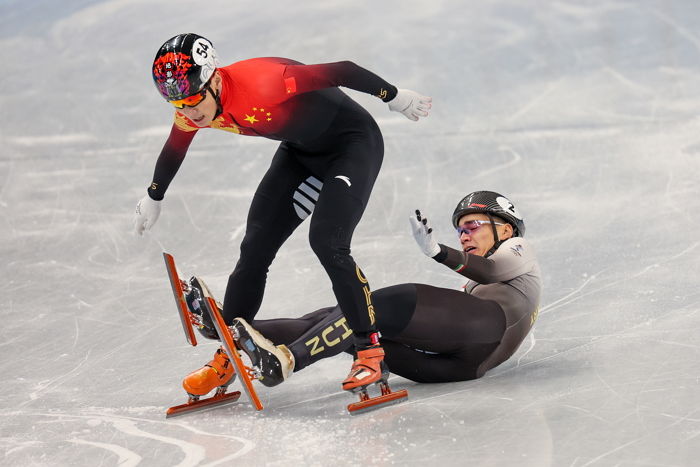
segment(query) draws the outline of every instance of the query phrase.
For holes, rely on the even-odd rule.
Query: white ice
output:
[[[695,0],[640,0],[324,1],[264,1],[6,0],[0,4],[1,124],[0,145],[0,314],[0,464],[119,466],[274,465],[691,466],[700,459],[700,197],[700,4]],[[407,217],[417,207],[430,215],[441,242],[456,243],[448,220],[457,201],[470,190],[491,189],[508,194],[526,216],[528,237],[538,250],[546,286],[540,316],[533,333],[512,359],[477,381],[423,386],[394,376],[393,388],[410,390],[409,402],[352,418],[344,409],[354,398],[339,389],[350,363],[348,356],[320,362],[275,388],[258,387],[266,410],[258,414],[245,402],[166,421],[165,408],[186,401],[179,381],[210,358],[215,344],[186,345],[160,256],[164,249],[174,254],[184,272],[201,274],[220,297],[234,265],[250,198],[275,149],[275,142],[214,131],[201,131],[168,193],[160,222],[144,239],[131,236],[132,212],[147,185],[173,116],[150,82],[150,64],[160,43],[176,33],[194,31],[212,39],[225,63],[256,56],[284,56],[311,63],[350,59],[400,86],[434,96],[434,112],[426,121],[410,122],[372,97],[347,91],[370,110],[383,129],[386,145],[384,165],[369,206],[354,237],[353,254],[375,288],[403,282],[420,282],[458,288],[462,278],[421,255],[410,234]],[[293,317],[335,303],[329,282],[309,247],[304,226],[286,243],[272,267],[260,318]]]

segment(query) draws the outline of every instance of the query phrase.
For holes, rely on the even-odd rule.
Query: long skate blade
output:
[[[408,391],[405,389],[379,396],[347,405],[347,409],[351,415],[355,415],[391,405],[405,401],[408,397]]]
[[[194,333],[192,321],[185,299],[182,289],[181,283],[174,260],[173,256],[163,251],[163,255],[171,285],[171,286],[178,310],[180,319],[187,341],[193,346],[197,346],[197,341]]]
[[[240,398],[241,392],[239,391],[234,391],[218,396],[216,395],[206,399],[202,399],[197,401],[171,407],[166,411],[166,418],[169,418],[189,413],[196,412],[221,405],[235,402]]]
[[[234,365],[236,371],[244,385],[244,388],[250,400],[257,410],[262,410],[263,406],[252,383],[250,376],[240,356],[229,329],[218,310],[214,299],[207,296],[204,302],[205,307],[210,315],[217,332],[221,339],[222,344]]]

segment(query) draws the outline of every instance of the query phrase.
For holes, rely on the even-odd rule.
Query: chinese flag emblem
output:
[[[259,122],[268,122],[272,121],[272,113],[261,107],[253,107],[250,112],[245,114],[244,120],[248,122],[252,125]]]
[[[288,95],[289,94],[296,93],[297,89],[296,85],[296,81],[294,77],[290,77],[284,79],[286,91]]]

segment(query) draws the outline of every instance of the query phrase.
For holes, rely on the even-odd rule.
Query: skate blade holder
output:
[[[241,395],[241,391],[234,391],[226,393],[226,388],[219,388],[213,397],[202,399],[191,398],[187,403],[171,407],[166,412],[166,418],[170,418],[211,408],[238,401]]]
[[[398,391],[392,392],[387,383],[379,383],[382,395],[372,398],[370,398],[367,392],[366,388],[358,392],[360,397],[360,401],[348,405],[347,408],[348,412],[352,415],[356,415],[391,405],[398,404],[408,399],[408,391],[404,389]]]
[[[177,306],[178,312],[182,327],[188,343],[193,346],[197,346],[197,341],[194,332],[193,326],[198,326],[197,320],[188,309],[185,298],[185,291],[184,284],[187,284],[179,276],[173,256],[168,253],[163,252],[164,259],[174,298]]]

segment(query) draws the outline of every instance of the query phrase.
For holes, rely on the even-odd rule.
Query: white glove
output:
[[[418,245],[424,254],[432,258],[439,254],[441,250],[439,244],[432,238],[432,227],[431,229],[426,218],[422,218],[420,211],[416,210],[414,215],[410,216],[409,220],[411,224],[413,235]]]
[[[149,195],[145,195],[137,204],[136,209],[136,214],[134,223],[135,229],[135,233],[139,235],[143,235],[143,232],[150,229],[156,222],[160,214],[161,208],[161,201],[153,200]]]
[[[402,113],[410,120],[417,121],[421,117],[427,117],[431,108],[432,97],[423,96],[414,91],[403,89],[398,89],[395,97],[390,101],[388,103],[390,110]]]

